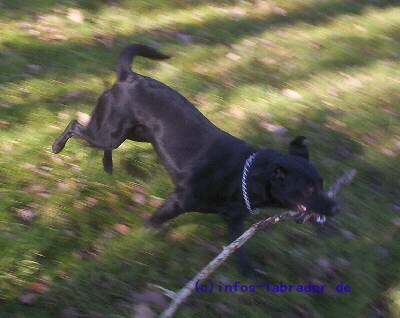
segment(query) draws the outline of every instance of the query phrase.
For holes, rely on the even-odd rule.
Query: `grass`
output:
[[[61,155],[52,155],[49,145],[77,112],[90,113],[99,94],[114,81],[116,56],[127,43],[137,42],[158,45],[173,58],[163,63],[138,58],[134,66],[136,71],[163,81],[183,94],[217,125],[254,145],[275,147],[285,152],[289,136],[304,135],[308,138],[313,159],[328,185],[348,167],[359,169],[358,177],[338,195],[343,213],[324,229],[287,223],[257,235],[248,245],[256,267],[266,272],[266,281],[306,284],[310,281],[323,283],[331,288],[321,294],[294,293],[281,295],[264,293],[195,294],[178,310],[177,317],[396,317],[400,315],[399,227],[400,173],[398,168],[400,144],[400,9],[396,1],[336,0],[248,1],[145,1],[3,0],[0,4],[0,90],[0,317],[58,317],[61,311],[72,307],[83,317],[131,317],[133,308],[132,291],[142,293],[148,283],[155,283],[176,291],[216,254],[212,244],[219,248],[227,243],[223,222],[214,215],[186,214],[173,221],[168,234],[158,235],[143,229],[143,220],[154,208],[150,197],[164,198],[173,187],[149,145],[127,142],[115,152],[115,173],[111,178],[101,170],[101,152],[85,147],[79,140],[71,140]],[[214,280],[250,282],[238,274],[231,259],[212,276]],[[288,128],[287,136],[274,135],[265,128],[267,122]],[[132,196],[140,184],[148,200],[143,204],[133,203]],[[351,286],[351,293],[339,294],[333,289],[340,280]],[[23,210],[37,214],[31,221],[24,221],[17,215]],[[35,294],[31,305],[22,304],[21,296]],[[117,231],[116,223],[128,226],[128,231]]]

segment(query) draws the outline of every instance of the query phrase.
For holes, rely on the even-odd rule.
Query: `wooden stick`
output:
[[[305,212],[292,211],[288,211],[276,216],[272,216],[257,222],[253,225],[239,237],[227,246],[223,248],[222,252],[218,255],[207,265],[191,280],[180,290],[176,294],[169,306],[164,310],[160,316],[160,318],[170,318],[176,311],[179,306],[192,292],[196,285],[196,282],[204,280],[222,263],[236,250],[240,247],[257,232],[264,229],[269,225],[278,223],[287,219],[300,218],[304,217]],[[329,197],[333,198],[342,186],[351,182],[356,173],[356,169],[350,169],[352,170],[345,171],[343,175],[339,178],[336,181],[331,187],[327,193]]]

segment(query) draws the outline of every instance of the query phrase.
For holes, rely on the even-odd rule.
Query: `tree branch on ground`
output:
[[[257,232],[265,229],[269,225],[278,223],[288,219],[294,219],[301,220],[303,222],[310,220],[317,215],[313,213],[294,211],[288,211],[278,215],[269,217],[259,221],[254,224],[239,237],[227,246],[225,246],[219,255],[218,255],[207,265],[191,280],[180,290],[175,293],[171,293],[173,296],[172,300],[169,306],[161,313],[160,318],[171,318],[180,305],[192,292],[195,287],[197,282],[205,280],[220,265],[232,254]],[[330,198],[334,197],[341,187],[346,184],[350,183],[356,174],[356,169],[351,169],[344,172],[343,175],[336,180],[327,193]],[[160,286],[163,291],[167,290]]]

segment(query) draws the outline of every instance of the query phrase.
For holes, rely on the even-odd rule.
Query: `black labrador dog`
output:
[[[243,232],[243,220],[257,208],[271,206],[308,211],[321,215],[321,220],[325,219],[324,215],[331,216],[339,212],[338,205],[323,192],[322,178],[308,159],[309,155],[302,136],[296,138],[290,143],[288,155],[269,148],[258,149],[218,128],[205,117],[184,97],[166,85],[156,80],[136,73],[131,70],[131,64],[134,57],[139,56],[160,60],[170,58],[147,46],[138,44],[132,44],[123,49],[118,59],[116,83],[101,95],[86,127],[75,120],[71,121],[65,130],[55,141],[52,146],[53,153],[58,153],[63,149],[68,139],[73,136],[83,138],[92,146],[104,150],[103,163],[105,171],[112,173],[112,150],[117,148],[127,139],[135,141],[151,143],[169,174],[175,186],[175,190],[153,214],[149,221],[151,226],[159,227],[166,221],[186,212],[192,211],[210,213],[219,213],[226,220],[232,241]],[[243,274],[252,274],[252,267],[242,248],[237,251],[236,257]]]

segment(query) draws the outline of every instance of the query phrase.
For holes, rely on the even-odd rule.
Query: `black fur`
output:
[[[73,136],[82,138],[95,147],[104,150],[103,166],[106,171],[112,173],[112,157],[111,152],[127,139],[135,141],[151,142],[175,185],[175,191],[170,194],[161,207],[154,212],[149,223],[155,227],[161,226],[164,222],[188,211],[211,213],[219,213],[227,223],[232,241],[242,233],[244,220],[249,214],[242,196],[241,182],[243,167],[246,160],[252,153],[258,152],[248,174],[248,185],[249,197],[253,208],[276,206],[284,208],[298,208],[301,204],[317,213],[332,215],[338,212],[338,205],[324,194],[320,175],[308,160],[309,155],[302,136],[296,138],[290,143],[289,154],[284,154],[272,149],[266,148],[260,150],[218,128],[199,112],[188,100],[171,88],[153,79],[133,72],[130,67],[132,60],[136,55],[156,59],[169,58],[146,45],[132,44],[123,50],[118,60],[117,82],[100,96],[86,128],[74,119],[52,145],[53,153],[61,152],[69,138]],[[242,271],[247,274],[252,273],[252,268],[244,250],[240,249],[236,254]]]

